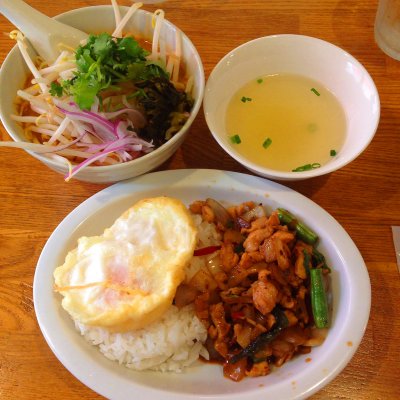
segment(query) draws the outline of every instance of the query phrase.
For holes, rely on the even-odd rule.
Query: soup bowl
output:
[[[284,34],[263,37],[247,42],[236,48],[223,57],[212,71],[206,84],[203,107],[207,124],[212,134],[221,147],[236,160],[255,174],[272,179],[281,180],[295,180],[315,177],[332,172],[346,165],[359,156],[372,140],[378,126],[380,114],[380,100],[375,84],[366,69],[351,55],[337,46],[319,39],[300,35]],[[317,82],[334,95],[344,111],[346,128],[344,143],[339,151],[326,163],[317,168],[298,172],[266,168],[238,152],[238,147],[231,141],[227,126],[226,116],[229,103],[235,93],[249,82],[263,75],[289,74],[301,76]]]
[[[181,48],[182,60],[185,66],[186,74],[193,77],[193,88],[192,95],[194,102],[190,115],[183,127],[168,141],[153,151],[133,160],[116,164],[103,166],[88,166],[77,173],[74,177],[79,180],[97,183],[115,182],[134,177],[155,169],[171,157],[185,139],[194,120],[199,111],[202,102],[204,91],[204,72],[201,59],[195,47],[188,37],[173,24],[165,19],[160,36],[164,40],[167,51],[174,51],[176,44],[176,31],[181,32]],[[3,125],[12,139],[17,142],[26,141],[22,126],[12,119],[10,115],[18,113],[15,101],[17,90],[23,88],[29,73],[27,66],[16,45],[10,52],[3,63],[0,72],[0,86],[2,90],[0,98],[0,115]],[[112,6],[94,6],[72,10],[54,17],[59,21],[89,33],[112,32],[115,27],[114,13]],[[152,13],[138,9],[123,30],[140,38],[151,39],[153,30],[152,23]],[[27,151],[31,155],[41,161],[51,169],[64,175],[68,174],[68,165],[64,162],[55,159],[43,154]],[[127,11],[129,7],[120,7],[122,13]],[[33,49],[27,49],[33,54]]]

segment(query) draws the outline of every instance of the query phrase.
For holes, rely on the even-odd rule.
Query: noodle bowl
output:
[[[146,145],[139,136],[139,145],[145,147],[140,157],[131,161],[116,158],[109,160],[109,165],[103,162],[98,166],[89,166],[77,171],[75,177],[81,180],[96,182],[111,182],[139,175],[156,167],[169,158],[182,142],[200,107],[204,88],[204,74],[200,58],[195,48],[187,37],[168,21],[163,20],[159,33],[158,57],[165,57],[165,66],[171,77],[171,81],[181,94],[185,90],[190,93],[194,103],[185,121],[178,121],[178,132],[172,132],[166,143],[155,146],[151,143]],[[36,123],[39,112],[36,116],[28,115],[26,121],[17,122],[10,116],[16,114],[15,105],[5,101],[5,96],[1,100],[1,116],[4,125],[16,143],[8,142],[11,146],[24,148],[51,168],[70,177],[68,162],[59,158],[72,150],[69,146],[62,150],[63,142],[57,144],[65,154],[39,154],[35,145],[18,144],[26,139],[19,122],[29,122],[34,130],[38,130]],[[57,17],[61,21],[89,32],[99,32],[100,28],[105,31],[112,32],[115,26],[113,11],[111,6],[97,6],[72,11]],[[13,48],[3,65],[0,77],[2,88],[13,98],[15,94],[22,86],[21,81],[25,80],[28,73],[26,67],[18,62],[21,57],[18,53],[18,49]],[[125,30],[136,37],[144,38],[151,38],[156,29],[152,27],[153,15],[143,10],[136,10],[126,26]],[[60,105],[58,97],[53,97],[55,107],[70,113],[90,113],[94,110],[77,110],[76,105],[66,100]],[[135,124],[140,124],[143,119],[137,111],[130,109],[128,119]],[[46,121],[42,118],[40,122],[46,122],[40,129],[55,129]],[[176,60],[179,53],[181,61],[179,71],[176,67]],[[111,111],[116,119],[122,111],[117,109]],[[149,59],[153,60],[155,52],[153,45]],[[155,28],[161,19],[159,14],[156,18]],[[73,140],[83,140],[77,133]],[[42,85],[43,81],[39,78],[36,83]],[[182,73],[182,65],[185,65],[185,74]],[[126,141],[126,137],[122,136],[118,138]],[[55,130],[62,124],[62,118]],[[105,156],[99,155],[100,162]],[[169,62],[168,54],[173,56]],[[34,133],[42,135],[44,131]],[[126,13],[128,8],[121,8]],[[100,107],[95,102],[93,107]],[[121,158],[127,154],[119,154]],[[13,117],[17,119],[22,117]]]

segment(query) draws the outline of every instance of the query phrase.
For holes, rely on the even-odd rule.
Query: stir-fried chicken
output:
[[[252,284],[253,299],[253,303],[256,309],[262,313],[260,314],[266,315],[272,312],[275,307],[277,303],[278,297],[279,292],[275,285],[270,281],[268,281],[267,276],[266,270],[262,270],[258,275],[258,280]]]
[[[204,221],[215,223],[223,238],[219,252],[219,267],[199,271],[181,292],[187,298],[193,299],[193,292],[190,287],[197,292],[194,303],[197,314],[207,328],[209,335],[207,344],[211,357],[217,360],[225,360],[224,375],[234,380],[239,380],[246,376],[258,376],[270,373],[272,365],[279,366],[290,359],[296,354],[309,352],[310,348],[306,344],[313,343],[311,325],[313,321],[309,314],[309,285],[308,270],[312,265],[313,247],[298,239],[295,232],[280,222],[277,211],[267,215],[263,207],[252,202],[247,202],[224,210],[222,206],[214,200],[208,199],[204,201],[196,201],[190,207],[191,212],[201,215]]]

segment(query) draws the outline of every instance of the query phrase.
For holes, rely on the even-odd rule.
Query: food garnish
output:
[[[269,147],[272,143],[272,140],[269,138],[267,138],[263,143],[263,148],[265,149]]]
[[[231,136],[230,138],[231,142],[235,144],[239,144],[241,143],[241,139],[239,135],[236,134],[236,135]]]
[[[241,99],[241,100],[243,103],[247,102],[252,101],[252,98],[247,97],[243,96]]]
[[[161,77],[168,78],[164,65],[160,62],[148,60],[147,57],[150,53],[140,46],[138,42],[132,37],[115,38],[107,33],[102,33],[98,35],[89,35],[87,42],[83,45],[79,46],[75,52],[77,70],[72,78],[61,81],[61,91],[65,91],[68,95],[72,94],[80,109],[89,110],[99,93],[114,86],[124,82],[133,82],[150,80],[156,77]],[[57,96],[60,97],[60,89],[57,89]]]
[[[317,95],[318,96],[320,96],[320,94],[315,88],[311,88],[311,91]]]
[[[294,169],[292,169],[292,172],[299,172],[308,171],[314,169],[322,167],[320,163],[313,163],[311,164],[306,164],[298,167]]]

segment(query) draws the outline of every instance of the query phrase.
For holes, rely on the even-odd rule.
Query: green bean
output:
[[[310,290],[312,311],[314,319],[315,324],[317,328],[324,328],[328,326],[328,304],[323,282],[323,274],[321,268],[314,268],[310,270],[311,289]]]
[[[305,242],[309,244],[313,245],[317,242],[318,238],[317,234],[315,233],[309,228],[302,223],[297,220],[290,212],[281,208],[277,209],[279,219],[281,224],[288,225],[289,228],[295,230],[299,238]]]

